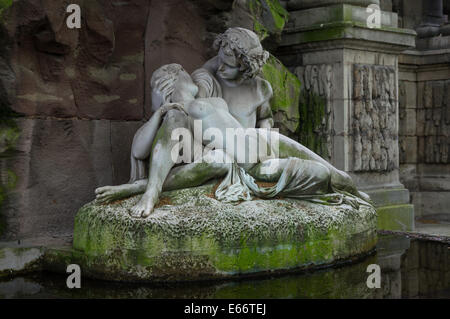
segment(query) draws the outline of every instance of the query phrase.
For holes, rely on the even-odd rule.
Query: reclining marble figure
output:
[[[219,54],[190,76],[179,64],[164,65],[153,73],[151,82],[153,117],[136,132],[131,153],[131,180],[125,185],[100,187],[96,191],[96,199],[101,202],[108,202],[133,195],[144,193],[141,199],[130,211],[133,217],[147,217],[153,210],[162,191],[198,186],[211,179],[225,177],[215,193],[217,199],[227,201],[248,200],[253,195],[264,198],[272,198],[278,195],[315,201],[328,204],[339,204],[345,201],[353,205],[368,204],[368,195],[358,191],[349,175],[337,169],[319,156],[296,141],[275,132],[279,145],[278,158],[259,158],[257,163],[239,163],[235,157],[236,151],[225,148],[226,142],[208,139],[192,140],[191,146],[199,143],[212,148],[200,158],[191,157],[190,162],[176,166],[176,161],[172,156],[172,150],[179,141],[172,139],[171,131],[182,128],[192,131],[194,120],[201,120],[203,133],[209,128],[219,129],[224,137],[226,128],[256,128],[257,132],[271,128],[273,123],[269,101],[272,96],[272,89],[269,83],[257,75],[269,56],[262,47],[256,34],[243,28],[231,28],[217,38],[214,45]],[[270,187],[260,187],[256,181],[275,183]],[[278,168],[268,175],[265,169],[269,166]],[[252,139],[249,135],[250,143],[259,143],[265,139]],[[230,160],[226,162],[214,160],[228,156]],[[147,178],[147,162],[149,174]]]

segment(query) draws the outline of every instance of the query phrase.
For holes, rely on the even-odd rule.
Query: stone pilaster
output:
[[[421,37],[417,42],[416,49],[403,52],[399,58],[400,108],[400,123],[401,127],[400,138],[400,177],[402,181],[411,192],[412,200],[415,206],[417,217],[446,219],[450,216],[448,208],[450,204],[450,158],[449,154],[450,142],[450,36],[445,31],[448,26],[444,24],[442,6],[442,1],[425,1],[424,6],[424,12],[423,21],[417,30]]]
[[[409,204],[409,191],[399,182],[398,111],[398,56],[402,51],[415,45],[415,31],[398,28],[398,18],[396,13],[379,11],[381,26],[374,27],[368,23],[369,15],[375,12],[368,12],[366,5],[375,3],[371,1],[339,1],[315,1],[314,7],[304,6],[309,1],[302,1],[303,6],[291,2],[290,20],[284,34],[282,45],[277,53],[280,58],[301,80],[303,88],[323,99],[323,131],[314,133],[327,136],[328,150],[327,159],[337,168],[347,171],[355,180],[359,188],[369,193],[378,208],[380,225],[385,229],[412,229],[414,222],[414,213],[413,206]]]
[[[445,17],[443,13],[443,0],[427,0],[423,2],[423,13],[422,22],[418,28],[416,29],[418,34],[418,38],[425,38],[439,35],[441,26],[445,21]]]

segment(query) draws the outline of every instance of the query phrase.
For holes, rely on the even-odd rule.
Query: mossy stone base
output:
[[[76,217],[74,236],[74,252],[85,275],[102,279],[132,281],[187,281],[217,279],[253,275],[258,273],[286,271],[302,268],[310,268],[327,265],[369,252],[375,247],[377,239],[376,235],[377,217],[374,208],[362,206],[357,210],[347,205],[327,206],[289,199],[265,200],[256,200],[234,204],[221,203],[213,198],[213,184],[199,187],[163,193],[161,199],[162,205],[147,219],[131,218],[127,211],[139,200],[138,196],[107,205],[102,205],[92,202],[81,208]]]

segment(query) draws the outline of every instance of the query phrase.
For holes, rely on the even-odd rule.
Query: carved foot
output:
[[[144,218],[148,217],[153,211],[155,206],[156,205],[158,201],[159,195],[156,191],[152,192],[147,192],[145,193],[137,204],[131,208],[130,215],[133,217],[140,218],[138,217]]]

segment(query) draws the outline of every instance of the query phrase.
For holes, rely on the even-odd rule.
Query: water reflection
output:
[[[410,298],[427,297],[450,298],[450,245],[436,242],[415,240],[396,236],[380,236],[376,254],[368,257],[358,263],[330,269],[326,269],[309,273],[294,274],[269,278],[216,283],[206,283],[200,284],[155,286],[139,284],[121,284],[83,279],[81,289],[69,290],[66,286],[66,276],[44,273],[0,281],[0,298]],[[366,271],[369,264],[378,264],[381,269],[381,289],[368,289],[366,282],[369,275]]]

